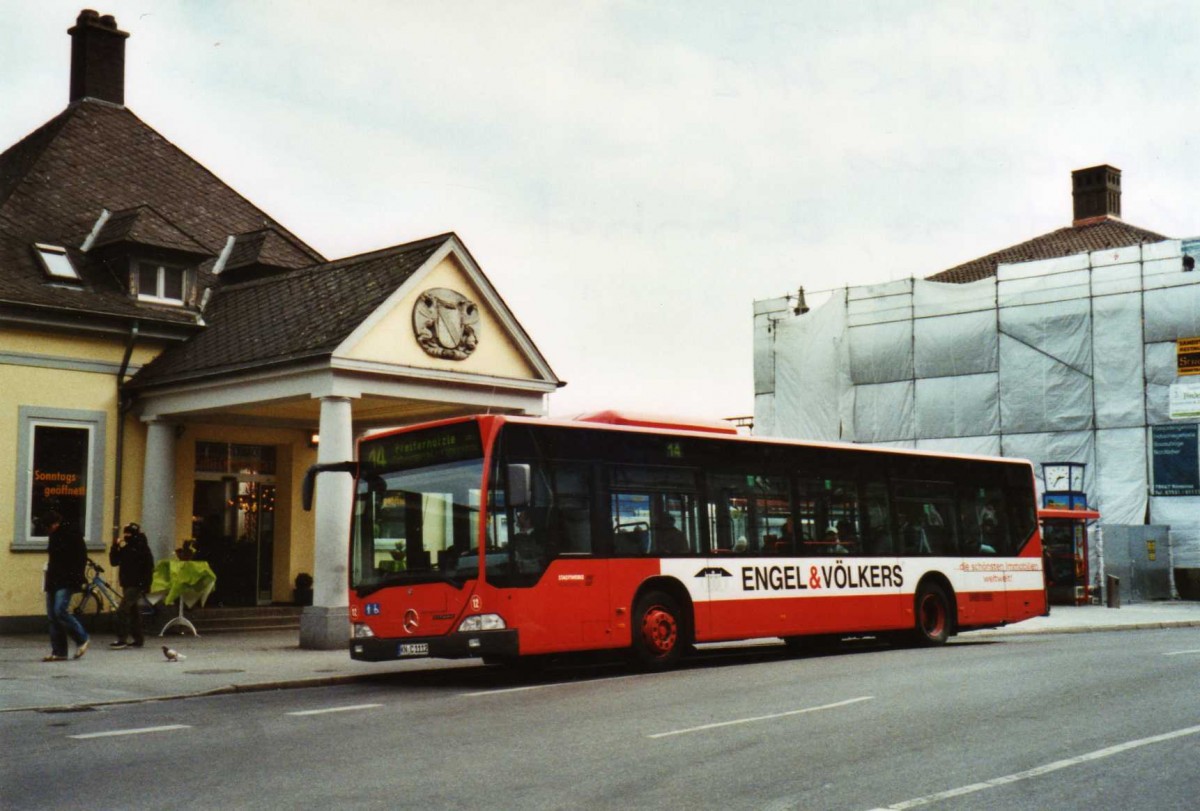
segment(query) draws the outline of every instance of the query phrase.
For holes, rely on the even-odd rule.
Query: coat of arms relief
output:
[[[421,293],[413,309],[413,327],[416,340],[428,355],[435,357],[453,360],[462,360],[471,355],[477,345],[480,315],[478,305],[450,288],[431,288]]]

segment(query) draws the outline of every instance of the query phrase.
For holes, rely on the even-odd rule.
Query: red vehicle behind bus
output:
[[[422,656],[512,661],[523,655],[626,648],[647,668],[669,667],[694,643],[776,637],[799,646],[808,638],[891,633],[924,644],[941,644],[958,631],[1003,625],[1045,613],[1046,604],[1032,465],[1025,461],[746,437],[724,423],[679,422],[605,412],[573,420],[480,415],[408,427],[359,440],[358,461],[314,466],[305,481],[305,502],[310,505],[314,477],[325,471],[350,471],[356,479],[350,558],[351,657],[375,661]]]

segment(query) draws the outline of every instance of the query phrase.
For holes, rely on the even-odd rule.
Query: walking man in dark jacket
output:
[[[114,649],[123,649],[130,646],[140,648],[144,645],[143,622],[140,606],[141,599],[150,588],[154,565],[153,555],[149,547],[147,538],[135,522],[124,527],[123,537],[114,542],[109,555],[111,565],[119,567],[119,582],[122,589],[122,598],[116,614],[117,630],[117,640],[109,646]],[[132,633],[132,643],[128,642]]]
[[[43,518],[44,525],[48,527],[48,560],[45,576],[44,588],[52,651],[43,661],[66,661],[68,652],[68,637],[76,642],[77,648],[74,658],[78,659],[86,653],[90,638],[78,619],[69,610],[70,597],[81,588],[85,581],[87,550],[82,534],[73,526],[63,522],[62,516],[54,511],[48,511]]]

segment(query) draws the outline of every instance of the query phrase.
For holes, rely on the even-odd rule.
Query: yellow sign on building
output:
[[[1177,342],[1177,375],[1182,376],[1200,374],[1200,338],[1179,338]]]

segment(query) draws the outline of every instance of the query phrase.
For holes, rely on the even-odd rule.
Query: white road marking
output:
[[[874,809],[871,811],[901,811],[934,803],[945,800],[1042,776],[1059,770],[1110,757],[1137,748],[1193,735],[1200,734],[1200,724],[1155,736],[1130,741],[1050,763],[1027,770],[981,782],[972,784]]]
[[[558,686],[558,684],[539,684],[537,685],[530,685],[518,687],[497,689],[467,693],[460,696],[462,697],[473,697],[504,694],[541,689],[554,686]]]
[[[708,724],[694,727],[652,734],[645,736],[651,739],[656,739],[725,727],[778,719],[803,714],[838,708],[873,699],[873,696],[863,696],[829,704],[767,715],[746,718]]]
[[[1186,650],[1167,652],[1163,653],[1164,656],[1189,655],[1193,655],[1200,654],[1200,649],[1195,650]]]
[[[461,694],[461,698],[496,695],[572,685],[581,682],[550,682],[542,684],[526,685],[515,687],[494,689]],[[644,680],[650,674],[640,674],[636,676],[615,676],[610,678],[594,679],[587,680],[586,684],[594,684],[625,680],[636,678]]]
[[[372,703],[370,704],[350,705],[338,707],[333,707],[311,710],[287,712],[287,715],[294,716],[307,716],[360,710],[377,708],[383,706],[381,703]]]
[[[169,725],[119,730],[113,730],[101,732],[72,735],[66,737],[79,740],[108,737],[134,735],[158,732],[178,730],[191,728],[190,725],[180,725]]]

